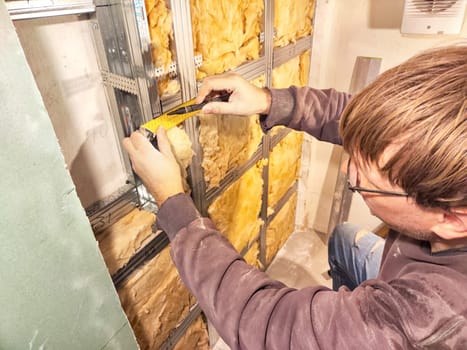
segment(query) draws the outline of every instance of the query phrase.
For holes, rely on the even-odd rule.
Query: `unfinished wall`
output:
[[[263,196],[263,178],[262,171],[264,164],[262,161],[257,163],[219,195],[208,208],[208,213],[218,228],[232,243],[239,252],[251,246],[245,257],[246,261],[255,266],[261,266],[259,259],[259,245],[254,240],[258,239],[261,227],[264,223],[260,218],[261,205]],[[205,181],[208,189],[216,188],[230,171],[246,163],[259,148],[262,135],[257,116],[246,117],[224,116],[200,116],[200,141],[203,151],[203,159],[202,163]],[[232,42],[225,44],[226,40],[231,42],[233,37],[242,38],[241,34],[237,36],[224,34],[232,31],[229,25],[225,25],[225,19],[217,11],[215,17],[224,20],[222,29],[218,23],[205,22],[208,14],[215,12],[216,6],[212,6],[198,19],[199,12],[208,2],[192,2],[193,22],[196,53],[203,53],[203,64],[198,73],[198,78],[205,75],[221,73],[245,61],[244,54],[241,50],[232,50]],[[292,132],[275,146],[270,154],[269,163],[268,212],[274,212],[279,201],[297,180],[300,162],[302,134]],[[266,263],[270,263],[277,251],[284,243],[294,229],[295,208],[297,199],[296,195],[292,195],[286,203],[279,210],[266,233]],[[272,77],[273,87],[286,87],[290,85],[307,85],[309,73],[310,52],[306,51],[303,55],[295,57],[287,63],[275,69]],[[278,23],[285,21],[290,25],[281,26],[283,35],[281,43],[285,45],[311,33],[311,23],[303,25],[313,14],[313,8],[308,1],[295,6],[295,14],[302,16],[301,22],[294,26],[288,17],[279,15]],[[265,78],[261,77],[254,82],[258,86],[264,86]],[[229,4],[230,8],[236,8],[237,4]],[[227,4],[218,5],[217,10]],[[224,9],[226,14],[231,10]],[[278,129],[270,135],[275,135]],[[246,22],[253,23],[253,19]]]
[[[263,134],[258,122],[258,116],[243,117],[225,116],[201,116],[199,130],[204,178],[208,190],[216,189],[230,173],[247,164],[249,168],[245,173],[216,196],[210,204],[208,211],[221,231],[245,257],[246,261],[255,266],[264,268],[259,260],[260,248],[257,240],[264,223],[260,218],[262,202],[268,195],[272,210],[276,209],[282,213],[276,215],[267,254],[269,262],[291,232],[290,223],[297,197],[292,196],[287,204],[279,209],[275,207],[282,196],[296,180],[296,173],[288,174],[287,180],[282,181],[284,164],[294,169],[299,169],[300,134],[291,133],[272,150],[270,176],[273,181],[267,190],[270,195],[264,192],[264,170],[269,161],[256,156],[262,153],[261,143]],[[131,273],[118,288],[119,297],[141,347],[145,349],[159,349],[169,338],[179,324],[185,319],[195,301],[182,284],[166,248]],[[234,68],[244,63],[253,61],[264,54],[260,40],[264,7],[262,0],[250,1],[193,1],[191,7],[195,54],[203,55],[203,62],[197,73],[198,79]],[[110,273],[115,276],[135,254],[142,251],[155,236],[150,227],[155,215],[136,208],[112,226],[96,235]],[[179,81],[167,73],[176,58],[173,41],[172,14],[167,1],[147,0],[145,4],[148,18],[154,66],[164,71],[158,81],[158,91],[163,98],[172,95],[179,90]],[[300,70],[306,69],[309,59],[295,57],[291,69],[278,68],[274,76],[274,85],[278,86],[292,82],[299,85],[305,83]],[[191,326],[175,348],[204,348],[207,344],[206,327],[203,319],[199,318]],[[287,38],[281,46],[311,32],[311,26],[302,26],[310,14],[309,9],[293,15],[304,14],[299,25],[289,31],[290,17],[282,17],[277,22],[287,21],[288,26],[281,26]],[[57,131],[64,148],[73,147],[76,143],[66,136],[74,119],[66,122],[56,119]],[[89,174],[93,164],[84,164],[79,168],[82,174]],[[83,199],[88,192],[94,194],[97,190],[84,186],[81,190]],[[267,77],[261,76],[253,82],[259,86],[264,86]],[[82,24],[86,21],[74,17],[69,21]],[[95,181],[92,176],[84,179],[83,183]],[[90,195],[86,203],[92,203],[96,198]],[[188,160],[192,153],[183,152]],[[97,146],[93,151],[100,150],[104,146]],[[100,154],[99,159],[108,157]],[[175,138],[173,142],[178,143],[179,139]],[[295,157],[289,158],[292,151]],[[39,64],[38,75],[42,69]],[[251,163],[253,155],[257,158]],[[84,37],[90,33],[83,32]]]

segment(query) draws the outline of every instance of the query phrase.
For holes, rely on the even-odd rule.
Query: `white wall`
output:
[[[127,178],[114,132],[110,114],[101,80],[93,43],[90,23],[85,16],[66,16],[61,17],[16,21],[14,23],[23,48],[47,109],[83,207],[87,207],[94,202],[113,193],[124,184]]]
[[[381,72],[398,64],[417,53],[429,48],[467,40],[467,20],[464,24],[460,34],[451,36],[443,35],[433,36],[411,35],[401,35],[400,30],[404,0],[317,0],[314,39],[311,66],[311,85],[320,88],[327,88],[332,87],[342,91],[347,91],[349,87],[356,56],[382,57]],[[311,173],[310,204],[308,222],[314,222],[313,227],[319,231],[326,231],[328,222],[333,190],[338,166],[336,158],[332,159],[333,147],[313,140],[313,149],[310,162],[315,170]],[[381,222],[370,215],[360,196],[354,195],[349,220],[373,229]]]

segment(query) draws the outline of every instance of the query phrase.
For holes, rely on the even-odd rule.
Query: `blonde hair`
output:
[[[390,182],[403,188],[417,203],[426,207],[438,207],[446,209],[457,207],[467,207],[467,46],[452,46],[431,50],[418,55],[383,73],[371,84],[361,92],[353,97],[341,116],[340,129],[345,150],[352,155],[357,155],[365,161],[377,164],[384,150],[390,145],[396,144],[399,148],[385,164],[379,164],[379,170],[388,177]]]

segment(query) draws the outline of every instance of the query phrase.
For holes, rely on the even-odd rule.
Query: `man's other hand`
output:
[[[157,132],[157,139],[159,151],[154,148],[146,137],[138,131],[134,132],[128,137],[123,140],[123,146],[129,154],[132,164],[133,169],[141,179],[148,190],[154,197],[159,207],[168,198],[179,193],[183,193],[183,188],[180,169],[171,149],[171,146],[166,134],[164,128],[160,127]]]

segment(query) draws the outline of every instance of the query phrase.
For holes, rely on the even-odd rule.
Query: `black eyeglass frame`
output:
[[[347,167],[347,177],[346,175],[347,188],[354,193],[357,192],[361,193],[362,192],[378,194],[386,195],[391,196],[405,197],[409,197],[409,195],[408,194],[404,192],[388,191],[373,189],[364,188],[357,185],[353,186],[350,182],[349,178],[349,174],[351,158],[349,156]],[[357,179],[358,181],[358,177],[357,175]]]

